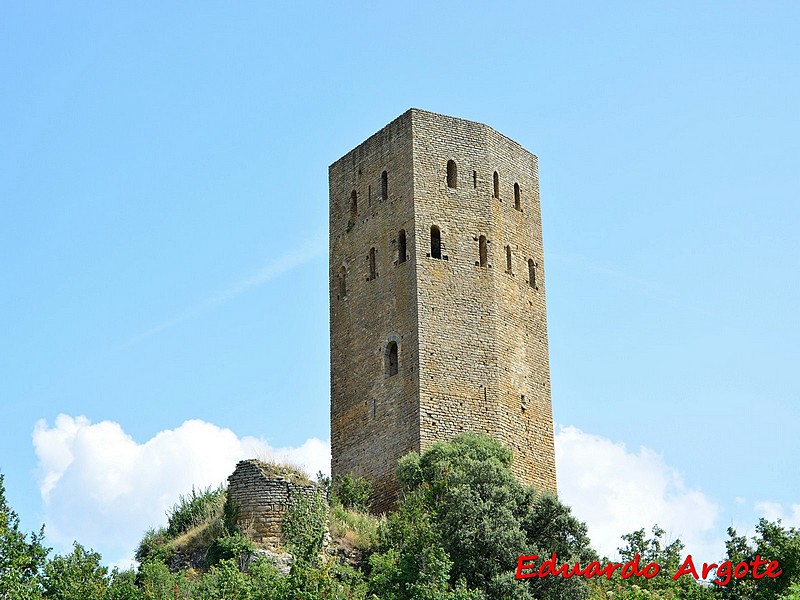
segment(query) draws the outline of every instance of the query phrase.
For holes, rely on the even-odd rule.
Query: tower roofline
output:
[[[429,115],[439,119],[446,119],[469,124],[480,127],[493,134],[502,138],[508,143],[517,146],[521,149],[537,158],[536,155],[514,140],[490,126],[478,121],[456,117],[433,111],[411,107],[348,152],[329,165],[329,169],[334,165],[347,157],[357,151],[359,147],[367,145],[377,138],[383,135],[400,121],[411,117],[412,127],[413,130],[415,115]]]

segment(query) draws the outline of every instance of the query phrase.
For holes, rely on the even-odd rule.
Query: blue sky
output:
[[[368,6],[355,3],[98,3],[6,2],[0,10],[0,340],[0,468],[6,477],[7,496],[29,530],[45,522],[49,543],[62,552],[74,538],[101,551],[108,561],[124,563],[144,528],[158,524],[178,493],[223,480],[240,457],[275,454],[313,466],[324,463],[328,434],[327,165],[411,106],[487,123],[539,155],[553,395],[561,491],[602,549],[614,548],[614,536],[658,522],[705,554],[716,551],[728,525],[751,530],[761,515],[800,525],[798,338],[800,190],[799,6],[793,2],[419,3]]]

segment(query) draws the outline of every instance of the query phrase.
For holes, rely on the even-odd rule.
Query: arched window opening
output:
[[[388,200],[388,176],[387,171],[383,171],[381,177],[381,192],[382,200]]]
[[[518,183],[514,183],[514,191],[515,207],[517,210],[521,210],[521,196],[520,187]]]
[[[505,249],[506,251],[506,264],[507,268],[506,269],[508,273],[512,273],[512,255],[511,246],[507,245]]]
[[[398,264],[402,263],[406,261],[406,250],[407,252],[406,243],[406,233],[404,229],[401,229],[398,234],[398,258],[397,260]]]
[[[537,289],[536,278],[536,273],[537,265],[532,258],[528,260],[529,276],[529,283],[531,288]]]
[[[479,265],[486,268],[488,259],[487,244],[487,238],[482,234],[479,238]]]
[[[453,189],[457,188],[457,167],[455,161],[449,160],[447,163],[447,186]]]
[[[442,256],[441,251],[441,233],[439,227],[435,226],[431,226],[431,257],[437,259],[441,259]]]
[[[351,191],[350,202],[350,212],[351,218],[355,219],[357,217],[358,213],[357,193],[355,189]]]
[[[374,247],[371,247],[369,253],[369,280],[375,279],[377,275],[376,268],[376,252]]]
[[[399,365],[398,362],[398,346],[396,341],[390,341],[386,348],[385,360],[386,375],[390,377],[397,374]]]
[[[339,293],[339,299],[344,299],[347,295],[346,273],[346,269],[343,265],[339,271],[338,279]]]
[[[493,175],[493,197],[500,199],[500,187],[499,174],[495,171]]]

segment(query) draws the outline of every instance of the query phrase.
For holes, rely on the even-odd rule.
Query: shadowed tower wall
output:
[[[331,407],[332,473],[367,477],[375,482],[374,509],[388,509],[399,492],[395,474],[396,460],[411,450],[421,451],[434,441],[449,439],[464,431],[488,433],[514,452],[513,470],[522,481],[556,492],[537,159],[513,141],[482,124],[411,109],[333,164],[329,169],[330,209]]]

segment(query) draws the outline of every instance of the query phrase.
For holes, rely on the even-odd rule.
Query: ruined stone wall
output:
[[[291,470],[271,465],[252,459],[240,461],[228,479],[228,502],[236,518],[237,529],[242,532],[260,548],[275,551],[281,549],[285,542],[282,525],[284,515],[295,499],[302,495],[309,496],[322,493],[318,486]]]
[[[544,277],[537,158],[513,141],[482,124],[412,109],[330,166],[331,437],[333,475],[348,473],[372,479],[376,485],[375,510],[387,509],[398,490],[394,474],[397,458],[411,450],[421,451],[434,441],[449,439],[463,431],[487,432],[514,451],[513,470],[522,480],[548,490],[556,490],[545,302]],[[399,347],[398,374],[386,373],[387,348],[394,342]],[[432,257],[431,226],[440,228],[441,258]],[[406,230],[406,262],[398,260],[398,230]],[[455,162],[456,180],[447,182],[448,161]],[[388,197],[382,198],[381,172],[388,175]],[[479,247],[482,235],[486,240],[485,264],[481,264]],[[527,261],[535,261],[536,280],[532,286]],[[339,279],[344,271],[347,283],[345,295]],[[511,269],[507,266],[506,245],[511,249]],[[371,268],[370,249],[375,248],[375,269]],[[352,211],[353,190],[357,199],[357,211]],[[498,172],[498,194],[493,182]]]

